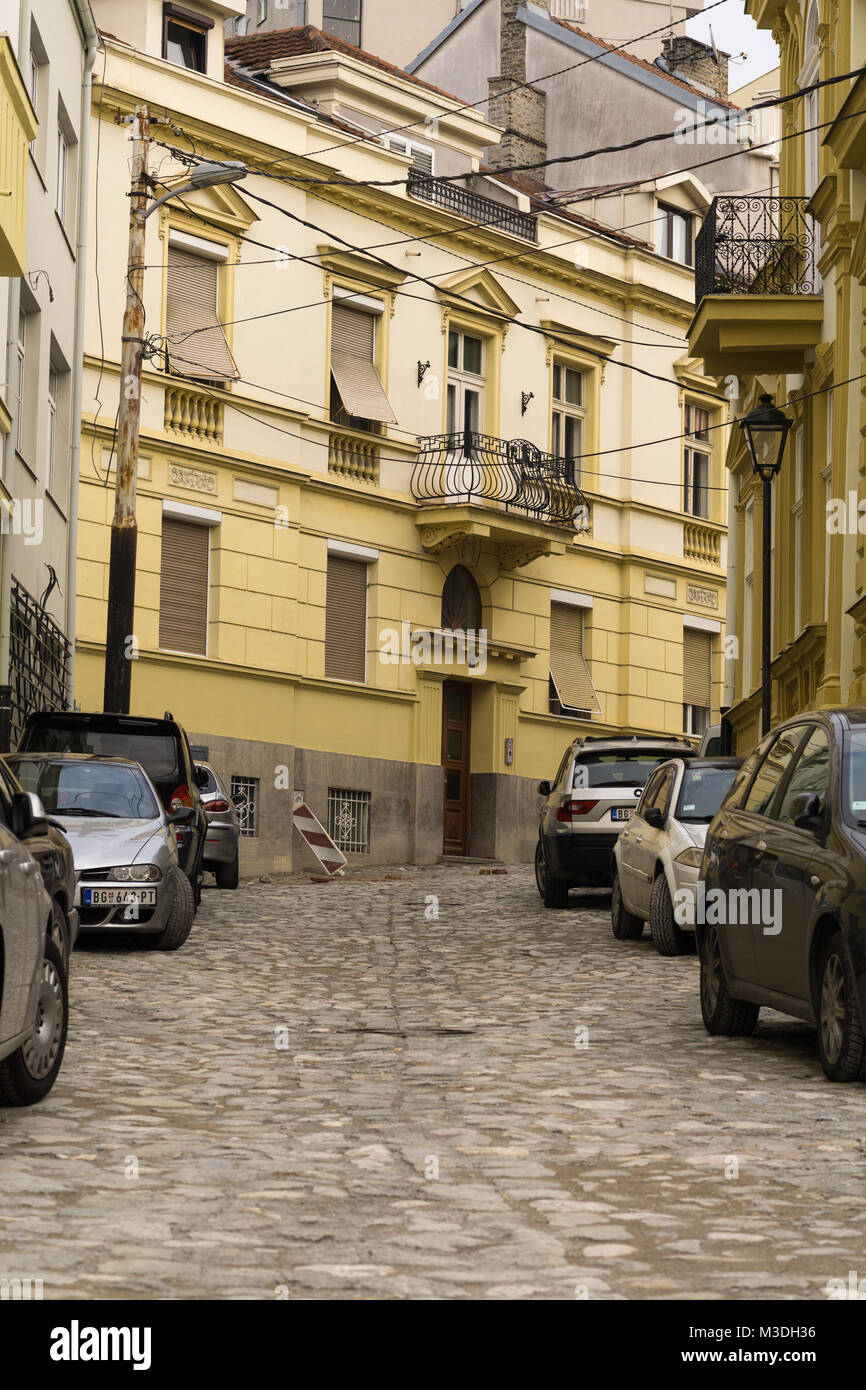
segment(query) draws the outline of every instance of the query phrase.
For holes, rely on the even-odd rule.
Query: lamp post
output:
[[[752,461],[754,473],[762,480],[763,555],[762,560],[762,736],[769,732],[771,719],[771,602],[772,482],[780,471],[787,437],[793,424],[792,419],[776,406],[771,395],[765,394],[760,397],[758,406],[739,422]]]
[[[147,168],[150,138],[150,112],[146,105],[138,105],[132,118],[132,187],[130,205],[127,293],[122,338],[120,393],[117,426],[117,460],[114,513],[111,530],[103,708],[107,712],[127,714],[130,708],[137,544],[136,491],[145,313],[143,299],[146,220],[155,210],[176,195],[240,179],[248,172],[243,164],[231,162],[223,164],[203,161],[189,171],[187,181],[147,206],[151,181]]]

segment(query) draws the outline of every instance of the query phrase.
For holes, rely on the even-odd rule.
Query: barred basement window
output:
[[[371,792],[334,788],[328,788],[328,833],[339,849],[346,853],[370,854]]]
[[[232,775],[231,784],[231,795],[237,811],[240,823],[240,834],[244,837],[255,837],[257,833],[257,821],[259,790],[260,783],[258,779]]]

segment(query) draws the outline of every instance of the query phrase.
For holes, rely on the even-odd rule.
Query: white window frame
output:
[[[47,456],[46,489],[53,496],[56,456],[57,404],[59,380],[59,371],[54,363],[50,361],[48,375],[48,447]]]
[[[57,134],[57,167],[55,207],[62,224],[66,227],[68,208],[68,193],[70,142],[61,122],[58,121]]]
[[[712,472],[713,444],[709,438],[705,441],[692,434],[685,434],[685,415],[684,418],[683,465],[683,513],[697,520],[709,521],[712,508],[712,488],[711,484]],[[694,509],[695,487],[695,458],[701,459],[706,469],[706,482],[704,490],[706,511],[702,514]],[[707,416],[707,427],[708,435],[713,423],[710,410],[702,404],[690,400],[685,403],[691,411],[700,410]]]
[[[473,432],[484,433],[487,380],[486,373],[488,342],[482,333],[452,325],[448,333],[448,363],[446,389],[447,433],[460,433],[466,429],[466,397],[471,392],[477,399],[477,419]],[[469,372],[461,364],[453,368],[450,363],[451,334],[456,335],[458,340],[458,363],[462,364],[465,359],[465,341],[467,337],[481,343],[481,374]]]
[[[553,455],[571,461],[574,465],[574,481],[579,482],[585,437],[587,378],[586,370],[576,366],[564,359],[555,357],[552,366],[552,383],[551,450]],[[556,371],[562,372],[563,383],[567,372],[574,372],[580,380],[580,405],[574,405],[556,395]],[[578,447],[576,451],[570,454],[565,452],[565,440],[568,429],[567,421],[574,421]]]
[[[257,0],[257,25],[260,25],[266,22],[268,18],[268,0]]]
[[[430,145],[414,140],[407,139],[401,136],[385,135],[381,139],[385,148],[404,155],[411,160],[414,168],[416,154],[430,155],[430,169],[418,171],[429,177],[435,176],[435,149]]]
[[[658,221],[656,243],[657,252],[666,258],[691,269],[694,265],[694,216],[687,211],[659,200],[657,204]],[[677,255],[677,239],[675,229],[679,221],[683,226],[685,256]]]
[[[28,314],[24,308],[20,306],[18,318],[18,335],[14,345],[17,367],[16,394],[16,451],[23,456],[24,427],[26,388],[26,373],[27,363],[26,358],[28,327]]]

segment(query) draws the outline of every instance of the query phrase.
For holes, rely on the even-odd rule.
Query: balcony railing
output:
[[[511,206],[472,192],[454,183],[410,169],[407,188],[410,194],[484,226],[490,226],[519,238],[535,243],[538,239],[537,218]]]
[[[702,525],[698,522],[684,522],[683,545],[684,558],[719,567],[721,560],[721,537],[719,532],[710,527]]]
[[[695,247],[696,305],[709,295],[806,295],[818,293],[820,288],[815,265],[815,228],[804,198],[784,197],[715,197],[697,238]]]
[[[507,441],[469,431],[443,435],[421,437],[411,483],[413,496],[420,501],[439,501],[457,504],[490,501],[501,503],[505,508],[540,521],[577,528],[587,513],[587,505],[577,484],[575,461],[546,454],[527,441]]]

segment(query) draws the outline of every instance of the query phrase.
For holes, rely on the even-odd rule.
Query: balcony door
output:
[[[470,737],[472,687],[464,682],[448,680],[443,685],[443,754],[444,810],[443,855],[467,856],[469,843]]]
[[[483,338],[453,329],[449,330],[448,356],[447,415],[447,434],[466,431],[484,432],[484,397],[486,383],[484,373],[484,343]]]

